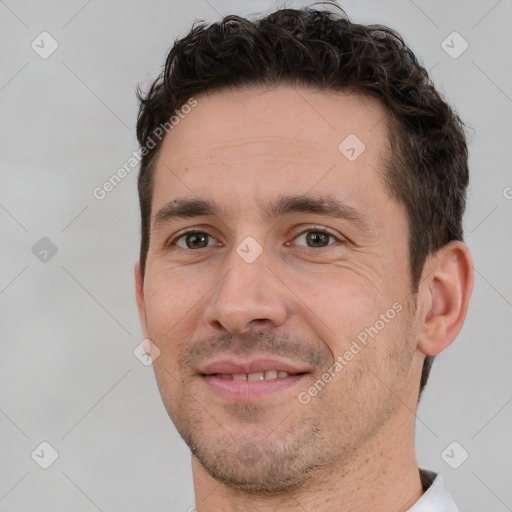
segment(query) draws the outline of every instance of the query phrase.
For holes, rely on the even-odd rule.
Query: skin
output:
[[[173,422],[191,450],[196,506],[199,512],[252,510],[267,511],[317,510],[329,506],[346,512],[372,508],[381,512],[407,510],[423,494],[414,449],[414,428],[421,368],[426,354],[438,354],[454,340],[464,320],[473,283],[471,257],[463,242],[451,242],[426,261],[417,296],[411,293],[407,218],[404,208],[390,197],[382,179],[387,151],[387,117],[385,109],[373,98],[282,85],[273,89],[253,88],[198,96],[198,105],[167,134],[156,165],[152,209],[152,229],[144,279],[135,264],[136,296],[143,333],[160,351],[153,364],[162,400]],[[217,358],[236,354],[246,357],[277,356],[306,367],[311,372],[296,386],[260,399],[229,400],[211,391],[197,372],[198,367]],[[259,207],[281,195],[330,196],[355,209],[366,222],[365,228],[349,220],[305,211],[268,219]],[[310,388],[365,329],[370,327],[397,302],[403,308],[305,405],[296,396]],[[154,216],[169,200],[199,198],[215,201],[223,210],[221,215],[174,219],[155,227]],[[349,161],[337,147],[350,134],[355,134],[367,147],[354,162]],[[250,235],[261,246],[262,254],[250,264],[235,249]],[[187,246],[183,231],[192,228],[209,235],[206,247]],[[316,234],[315,227],[327,229],[335,238]]]

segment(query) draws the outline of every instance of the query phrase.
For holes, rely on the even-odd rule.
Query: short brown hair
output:
[[[417,291],[426,257],[452,240],[463,240],[462,219],[465,207],[468,178],[468,159],[464,125],[456,113],[440,96],[424,68],[398,33],[383,25],[364,25],[352,23],[339,5],[327,3],[337,8],[336,12],[309,8],[299,9],[280,9],[260,19],[251,20],[233,15],[226,16],[219,22],[211,24],[196,22],[186,36],[175,41],[166,61],[164,69],[145,95],[137,88],[140,107],[137,125],[137,136],[141,147],[145,147],[154,129],[165,124],[192,96],[221,89],[284,84],[312,86],[322,90],[348,90],[378,98],[387,109],[390,117],[389,139],[391,154],[384,177],[389,193],[405,207],[409,226],[409,257],[413,293]],[[138,185],[141,213],[141,237],[140,260],[143,276],[149,246],[150,220],[154,168],[161,144],[161,140],[142,157]],[[428,378],[434,356],[426,356],[420,386],[420,396]]]

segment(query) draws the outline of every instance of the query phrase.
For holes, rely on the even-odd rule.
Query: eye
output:
[[[219,245],[214,243],[208,243],[214,240],[208,233],[199,231],[189,231],[177,237],[167,245],[171,246],[175,245],[180,248],[185,249],[201,249],[210,246],[215,245]]]
[[[303,232],[297,236],[294,240],[298,241],[297,240],[305,242],[304,244],[300,243],[296,245],[304,245],[308,247],[313,248],[322,248],[341,240],[326,230],[321,228],[312,228]],[[330,239],[334,242],[329,243]]]
[[[296,245],[305,246],[311,248],[321,248],[329,246],[337,242],[341,242],[341,240],[328,231],[322,228],[311,228],[304,231],[294,238]],[[196,230],[183,233],[168,243],[168,246],[176,246],[182,249],[202,249],[210,246],[221,245],[212,236],[205,232]]]

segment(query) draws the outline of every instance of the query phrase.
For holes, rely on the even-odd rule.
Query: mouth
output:
[[[309,375],[311,369],[304,366],[298,367],[289,362],[269,359],[255,359],[243,362],[230,359],[225,359],[212,362],[204,367],[199,373],[200,377],[207,387],[207,391],[223,399],[233,401],[243,401],[260,400],[271,395],[285,394],[288,398],[288,393]],[[301,386],[305,388],[304,382]]]
[[[307,372],[290,373],[286,371],[282,370],[269,370],[262,372],[247,373],[229,374],[219,373],[213,374],[209,374],[213,377],[226,380],[241,381],[241,382],[246,381],[256,382],[264,380],[272,380],[280,378],[286,378],[290,376],[299,375],[303,375],[307,373]],[[206,373],[204,377],[208,376]]]

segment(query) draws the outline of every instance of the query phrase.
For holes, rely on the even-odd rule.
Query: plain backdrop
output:
[[[32,1],[0,0],[0,172],[1,259],[0,272],[0,510],[14,512],[59,511],[185,511],[194,506],[189,452],[163,408],[152,370],[136,357],[141,338],[134,297],[133,265],[138,256],[139,228],[136,167],[101,201],[92,194],[136,151],[135,124],[137,112],[136,83],[146,86],[158,75],[174,39],[185,35],[195,20],[216,21],[227,14],[249,15],[269,12],[284,5],[271,0],[237,2],[225,0],[153,1]],[[512,1],[508,0],[457,1],[395,0],[348,0],[340,3],[354,22],[386,24],[400,32],[430,72],[437,87],[468,125],[471,176],[470,197],[464,223],[466,240],[473,254],[476,281],[467,320],[455,343],[437,358],[417,416],[417,452],[420,465],[441,472],[454,498],[463,511],[512,511],[511,460],[512,386],[510,368],[512,359],[511,218],[512,211],[511,136],[512,97],[511,42]],[[288,7],[303,7],[307,2],[289,2]],[[46,58],[40,56],[57,44],[57,49]],[[55,457],[59,457],[46,469],[40,467]]]

